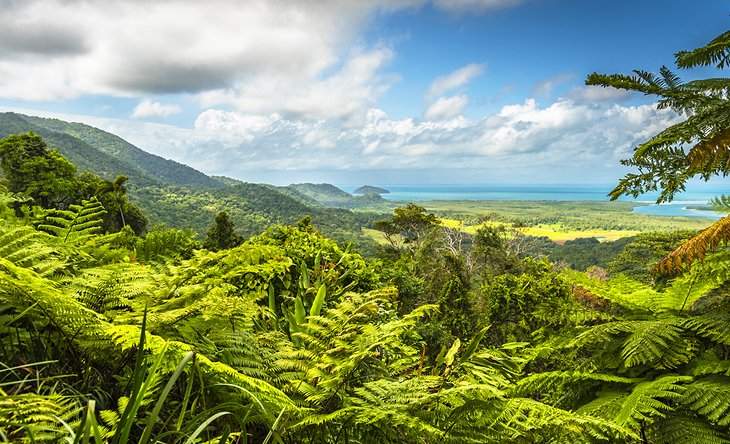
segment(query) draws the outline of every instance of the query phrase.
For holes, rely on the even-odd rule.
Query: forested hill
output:
[[[121,174],[128,177],[129,199],[141,208],[149,221],[149,227],[159,224],[182,229],[192,228],[202,239],[219,211],[226,211],[242,235],[247,236],[259,233],[275,223],[292,224],[309,215],[316,226],[328,235],[342,241],[353,240],[365,249],[374,248],[360,233],[360,227],[369,225],[377,216],[341,210],[329,210],[312,198],[294,188],[248,183],[224,177],[211,177],[186,165],[148,153],[115,135],[81,123],[71,123],[60,120],[28,116],[15,113],[0,113],[0,138],[31,131],[41,136],[49,148],[55,148],[77,167],[79,174],[85,170],[110,180]]]
[[[87,170],[106,178],[113,178],[121,173],[128,176],[132,185],[144,186],[156,184],[165,184],[195,187],[223,187],[222,183],[186,165],[146,152],[117,136],[99,129],[80,123],[71,123],[56,119],[43,118],[13,113],[0,113],[0,139],[12,134],[32,131],[42,136],[48,145],[55,148],[75,165],[80,171]]]

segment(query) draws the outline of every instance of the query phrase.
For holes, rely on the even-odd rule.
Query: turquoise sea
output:
[[[609,201],[607,194],[616,184],[523,184],[509,184],[459,185],[447,184],[391,185],[369,184],[387,189],[391,193],[382,195],[384,199],[404,201],[457,200],[472,200],[571,201]],[[666,216],[680,216],[710,218],[719,218],[723,216],[715,212],[692,209],[686,207],[705,205],[711,198],[722,194],[730,195],[730,183],[715,184],[702,182],[689,184],[686,191],[677,195],[672,203],[655,205],[658,193],[649,193],[634,199],[625,196],[619,200],[648,204],[635,206],[634,211],[638,213]],[[351,193],[361,185],[338,185],[342,189]]]

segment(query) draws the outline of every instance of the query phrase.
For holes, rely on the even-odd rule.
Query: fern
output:
[[[86,240],[90,239],[93,235],[101,232],[103,224],[102,218],[106,211],[101,203],[95,197],[88,201],[84,201],[81,205],[73,205],[69,206],[69,210],[52,210],[46,217],[43,223],[38,225],[38,229],[48,232],[61,239],[63,243],[73,240],[77,243],[82,243]]]
[[[509,391],[516,396],[525,396],[547,391],[563,391],[566,385],[588,384],[592,386],[620,385],[633,384],[637,383],[641,379],[623,377],[607,374],[594,373],[575,371],[557,371],[553,372],[544,372],[529,376],[518,381],[516,385]]]
[[[6,441],[17,442],[54,442],[67,434],[63,426],[64,418],[67,422],[79,408],[73,399],[58,395],[46,395],[30,394],[8,395],[0,390],[0,430]]]
[[[42,276],[50,276],[61,270],[65,265],[61,256],[52,246],[48,235],[39,232],[27,226],[13,226],[3,223],[0,227],[0,256],[20,267],[31,268]]]
[[[630,394],[624,399],[615,419],[618,424],[625,425],[635,429],[639,429],[641,421],[647,421],[651,422],[653,417],[662,416],[673,409],[667,402],[681,397],[685,387],[680,384],[692,381],[691,376],[662,376],[655,380],[642,382],[636,385]]]
[[[730,443],[726,432],[713,426],[705,421],[701,418],[688,415],[676,414],[671,413],[656,421],[650,426],[647,434],[652,437],[652,442],[659,444],[673,444],[677,443],[690,444],[723,444]]]
[[[137,265],[121,263],[97,268],[88,268],[73,278],[63,282],[68,290],[72,291],[76,298],[85,305],[95,311],[101,313],[116,309],[131,309],[134,300],[144,301],[154,286],[149,271]]]
[[[703,230],[697,235],[681,245],[663,259],[654,269],[658,272],[682,274],[695,260],[703,261],[708,252],[716,248],[721,244],[726,244],[730,238],[730,216],[727,216],[715,222],[709,227]]]
[[[52,366],[53,362],[41,362],[30,364],[25,364],[15,367],[8,367],[4,365],[0,369],[0,418],[0,436],[4,437],[3,441],[21,442],[56,441],[66,434],[62,424],[72,421],[79,409],[79,405],[75,398],[57,393],[58,378],[46,375],[47,366]]]
[[[730,379],[718,376],[714,376],[699,380],[687,385],[686,390],[682,397],[681,402],[704,417],[713,424],[722,427],[726,427],[730,426]]]
[[[651,365],[658,369],[672,369],[690,361],[697,349],[697,345],[690,339],[683,337],[682,320],[670,319],[665,320],[651,321],[640,321],[632,323],[632,332],[623,344],[622,357],[626,366],[631,367],[639,365]]]

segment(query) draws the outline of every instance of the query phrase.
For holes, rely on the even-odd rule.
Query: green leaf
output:
[[[314,300],[310,309],[310,316],[319,316],[321,310],[323,306],[327,291],[325,284],[321,284],[319,288],[318,292]]]
[[[460,358],[460,363],[466,362],[471,358],[477,349],[481,341],[491,326],[486,326],[475,335],[472,339],[467,347],[464,351]]]
[[[306,313],[301,297],[297,296],[295,299],[295,310],[294,317],[298,326],[304,324],[306,317]]]
[[[444,362],[446,366],[450,366],[454,363],[455,356],[458,351],[460,347],[461,343],[460,339],[457,338],[454,342],[449,350],[446,354],[444,358]]]

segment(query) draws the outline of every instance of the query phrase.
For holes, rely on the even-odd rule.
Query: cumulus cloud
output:
[[[129,138],[141,148],[190,165],[211,174],[222,174],[244,179],[266,181],[266,172],[328,170],[361,171],[423,169],[465,169],[496,175],[508,172],[515,178],[534,179],[524,172],[577,171],[589,169],[599,175],[602,167],[615,172],[619,167],[619,159],[629,156],[633,147],[670,125],[682,119],[670,110],[657,110],[653,105],[625,106],[618,104],[582,104],[566,98],[543,106],[533,99],[503,107],[497,112],[480,119],[469,119],[459,115],[438,120],[392,119],[382,110],[373,107],[366,113],[360,126],[346,126],[338,118],[307,121],[296,120],[277,114],[252,114],[212,109],[201,113],[192,130],[157,124],[132,125],[117,121],[112,125],[100,124],[102,128]]]
[[[359,2],[350,0],[303,2],[292,0],[211,0],[204,2],[177,0],[94,2],[69,0],[29,0],[11,2],[0,9],[0,20],[6,24],[0,44],[0,97],[37,100],[65,99],[87,94],[141,97],[164,93],[203,93],[213,91],[243,92],[240,85],[260,83],[273,75],[277,76],[277,86],[290,91],[313,83],[342,82],[341,78],[330,79],[332,71],[344,75],[353,69],[372,75],[383,66],[376,61],[375,70],[352,65],[356,63],[368,63],[363,54],[382,56],[388,50],[364,47],[354,55],[350,49],[358,41],[360,30],[377,11],[404,8],[421,2],[415,0]],[[371,84],[383,79],[357,79],[356,85]]]
[[[394,119],[378,108],[378,100],[399,78],[387,69],[397,53],[388,44],[364,44],[360,34],[371,18],[380,12],[422,6],[427,0],[323,0],[307,2],[296,0],[167,0],[98,2],[82,0],[13,0],[0,7],[0,20],[6,24],[0,44],[0,97],[23,100],[67,100],[88,94],[130,97],[141,100],[131,115],[136,119],[165,118],[181,111],[180,107],[147,99],[158,94],[183,93],[202,108],[192,129],[145,122],[73,117],[118,134],[146,150],[185,163],[209,173],[245,178],[267,172],[336,169],[346,170],[472,168],[485,170],[527,168],[615,164],[637,144],[678,119],[670,110],[658,111],[649,105],[632,107],[621,104],[626,92],[595,87],[577,88],[552,103],[541,105],[534,99],[502,107],[499,111],[479,119],[468,119],[462,115],[470,100],[463,90],[474,78],[485,73],[485,64],[469,64],[435,79],[424,93],[429,103],[422,119]],[[519,4],[519,0],[432,0],[436,7],[449,11],[483,10]],[[538,96],[566,80],[559,77],[542,82],[534,91]]]
[[[567,180],[581,173],[588,179],[619,171],[619,159],[630,156],[633,148],[665,128],[680,121],[681,117],[670,110],[657,110],[654,104],[630,106],[610,102],[584,103],[568,98],[561,98],[543,106],[535,98],[504,106],[496,112],[479,119],[470,119],[456,113],[444,114],[439,120],[393,119],[380,109],[370,108],[356,126],[337,118],[302,120],[276,113],[261,114],[217,109],[209,109],[199,115],[193,128],[187,129],[162,124],[73,116],[58,116],[67,120],[82,121],[119,135],[145,150],[192,166],[210,174],[221,174],[246,180],[268,182],[270,177],[293,177],[294,172],[313,171],[350,171],[355,178],[359,172],[420,170],[425,171],[468,171],[473,175],[517,181],[534,181],[537,173],[543,179],[553,172],[555,180]],[[445,180],[463,180],[461,173],[453,173],[451,178],[438,176]]]
[[[431,83],[426,92],[427,96],[440,96],[455,89],[466,85],[474,78],[480,75],[485,71],[485,64],[476,64],[472,63],[456,70],[447,75],[438,77]]]
[[[339,117],[356,116],[375,104],[376,99],[386,91],[392,78],[380,76],[379,70],[392,59],[394,52],[388,47],[380,47],[367,51],[353,54],[334,72],[323,78],[311,78],[303,75],[291,76],[285,73],[273,72],[266,76],[255,77],[226,89],[208,91],[197,95],[198,102],[204,107],[231,105],[240,111],[247,113],[264,113],[277,112],[295,117],[332,118]]]
[[[175,105],[167,105],[152,101],[148,99],[145,99],[136,106],[133,111],[131,117],[135,119],[152,118],[166,118],[172,115],[182,112],[181,106]]]
[[[429,120],[441,120],[450,119],[461,114],[467,106],[469,102],[467,95],[456,95],[458,96],[444,97],[440,97],[425,110],[424,117]]]
[[[160,94],[186,94],[194,96],[204,107],[231,106],[240,112],[266,114],[274,112],[317,118],[337,117],[360,122],[367,109],[374,107],[378,99],[399,77],[386,71],[395,53],[388,45],[363,43],[362,33],[370,21],[379,14],[423,6],[430,0],[322,0],[307,2],[296,0],[210,0],[206,1],[174,0],[122,0],[111,2],[76,0],[11,0],[0,7],[0,21],[5,24],[0,42],[0,98],[31,101],[69,100],[87,95],[143,98]],[[473,63],[433,82],[431,97],[441,97],[483,72],[484,66]],[[434,0],[434,6],[448,11],[479,9],[515,5],[515,0]]]

